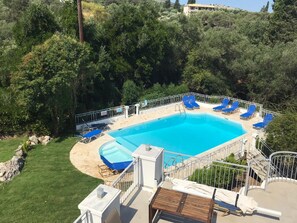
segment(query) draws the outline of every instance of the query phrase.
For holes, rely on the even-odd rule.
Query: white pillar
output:
[[[136,110],[136,115],[139,115],[139,110],[140,104],[135,104]]]
[[[258,133],[253,133],[252,136],[253,137],[252,140],[251,148],[249,149],[254,150],[256,149],[257,138],[259,137]]]
[[[246,138],[242,138],[241,152],[240,156],[243,157],[246,150],[247,139]]]
[[[138,176],[133,176],[138,178],[139,185],[143,187],[143,189],[152,190],[156,189],[156,185],[160,183],[162,181],[163,169],[163,148],[142,144],[134,151],[132,155],[134,158],[139,160],[138,167],[138,172],[134,171],[134,173]]]
[[[104,223],[107,217],[110,214],[111,210],[112,212],[115,208],[120,215],[120,197],[121,191],[115,188],[101,184],[88,195],[78,206],[81,212],[81,214],[87,211],[90,211],[90,219],[92,219],[93,220],[89,222]],[[98,192],[103,192],[104,193],[100,193]]]
[[[124,106],[125,110],[125,118],[129,118],[128,117],[129,106]]]

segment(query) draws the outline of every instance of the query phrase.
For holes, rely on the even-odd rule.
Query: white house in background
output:
[[[214,4],[187,4],[186,6],[185,4],[183,11],[185,15],[188,15],[195,12],[203,10],[211,11],[224,10],[240,10],[238,9],[227,6]]]

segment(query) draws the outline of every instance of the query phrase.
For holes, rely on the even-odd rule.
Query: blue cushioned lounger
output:
[[[80,141],[87,143],[91,141],[93,141],[91,140],[97,138],[98,137],[96,136],[102,133],[102,130],[98,129],[95,130],[91,131],[87,133],[82,136],[84,138]]]
[[[200,106],[196,101],[196,99],[194,95],[190,95],[189,98],[189,102],[192,106],[193,105],[194,108],[200,108]]]
[[[223,108],[222,111],[224,114],[232,113],[236,111],[237,110],[239,106],[239,102],[238,101],[234,101],[236,102],[233,102],[230,108]]]
[[[182,100],[185,107],[185,108],[189,109],[193,109],[195,107],[191,104],[190,103],[189,96],[185,95],[186,96],[183,96]]]
[[[224,98],[221,105],[217,106],[212,109],[215,111],[220,111],[228,106],[228,104],[230,100],[228,98]]]
[[[266,114],[263,120],[263,122],[260,122],[253,124],[253,127],[257,129],[261,129],[266,127],[273,119],[273,115],[271,114]]]
[[[256,106],[253,104],[249,106],[246,113],[241,114],[240,117],[242,119],[248,119],[254,116],[256,110]]]

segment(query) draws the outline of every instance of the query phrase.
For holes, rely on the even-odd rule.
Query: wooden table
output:
[[[180,192],[159,187],[149,205],[149,223],[151,223],[157,210],[163,211],[171,214],[195,220],[202,222],[209,223],[211,222],[212,214],[213,213],[214,201],[210,199],[205,198]]]

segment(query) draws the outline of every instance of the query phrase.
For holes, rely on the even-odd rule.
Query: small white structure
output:
[[[138,170],[134,170],[135,173],[139,173],[137,177],[139,177],[139,186],[143,188],[144,189],[149,190],[156,189],[157,185],[162,181],[163,165],[163,148],[161,148],[149,145],[141,144],[132,154],[132,155],[135,159],[139,159],[139,164],[137,168],[139,168]]]
[[[107,186],[101,184],[88,195],[78,206],[81,212],[81,214],[83,214],[87,211],[89,211],[91,215],[91,222],[98,223],[103,223],[109,214],[110,213],[111,213],[115,208],[120,215],[120,195],[121,191],[112,187]]]
[[[194,13],[203,10],[211,11],[224,10],[238,10],[238,9],[227,6],[222,5],[210,4],[188,4],[184,6],[183,11],[185,15],[191,15],[189,14]]]
[[[140,104],[135,104],[136,111],[136,115],[139,115],[139,110]]]
[[[129,116],[129,106],[124,106],[125,110],[125,118],[127,119]]]

